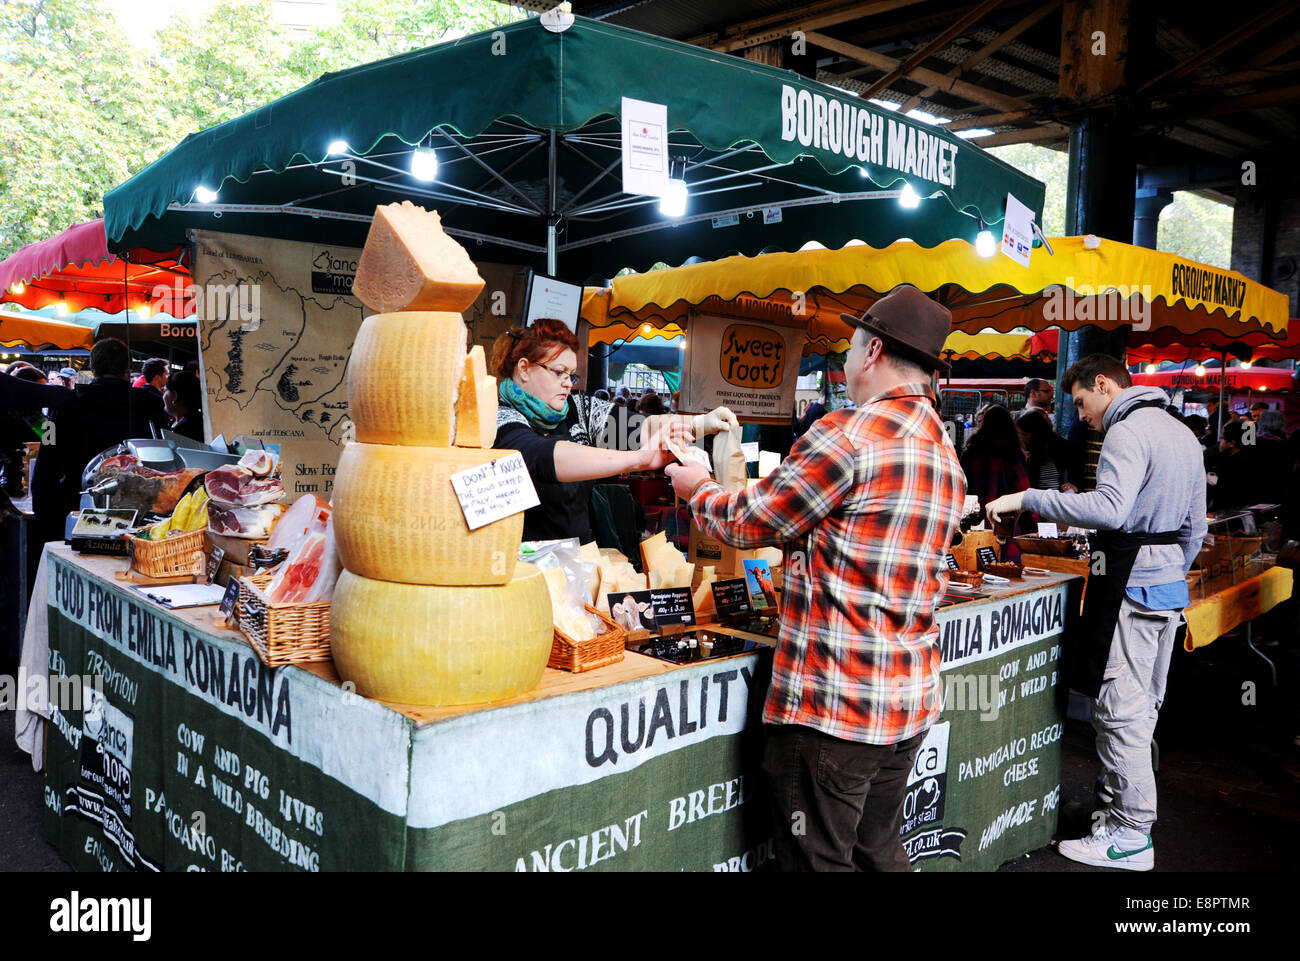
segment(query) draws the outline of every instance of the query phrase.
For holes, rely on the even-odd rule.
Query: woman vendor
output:
[[[499,405],[495,448],[520,450],[531,475],[540,503],[525,513],[523,539],[536,540],[576,537],[585,542],[593,539],[589,502],[592,481],[630,471],[659,470],[674,458],[657,442],[629,452],[595,446],[613,404],[585,396],[577,391],[577,338],[562,321],[542,318],[527,328],[513,328],[493,343],[490,371],[499,381]],[[666,425],[673,438],[689,442],[692,433],[681,423]]]

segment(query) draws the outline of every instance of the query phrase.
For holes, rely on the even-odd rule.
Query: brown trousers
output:
[[[768,725],[763,767],[771,793],[776,860],[781,871],[854,871],[907,872],[911,869],[900,839],[903,800],[909,772],[925,734],[918,735],[893,745],[872,745],[838,739],[808,727],[793,725]]]

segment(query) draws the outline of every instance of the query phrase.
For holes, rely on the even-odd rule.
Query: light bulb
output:
[[[899,205],[905,209],[914,209],[919,206],[921,198],[916,192],[910,184],[905,184],[898,199]]]
[[[330,156],[334,156],[351,153],[350,146],[345,140],[334,140],[329,145],[326,153]]]
[[[686,212],[689,193],[687,186],[683,180],[677,179],[670,179],[667,183],[665,190],[660,199],[659,210],[665,216],[674,218],[683,216]]]
[[[68,314],[69,310],[68,306],[64,301],[60,300],[56,306],[56,312],[60,315],[64,315]]]
[[[679,351],[684,351],[687,345],[686,343],[686,339],[683,337],[679,343],[678,347]]]
[[[647,323],[642,326],[642,334],[647,337],[651,334],[653,329],[651,325]]]
[[[992,232],[987,229],[983,229],[978,233],[975,245],[977,253],[982,257],[992,257],[996,251],[996,241]]]
[[[410,164],[410,171],[413,177],[419,180],[427,182],[435,180],[438,172],[438,163],[436,152],[431,148],[418,148],[412,152]]]
[[[206,204],[214,203],[218,198],[218,193],[201,185],[195,189],[195,198],[198,202]]]
[[[1194,370],[1194,374],[1198,377],[1204,377],[1206,373],[1206,368],[1204,364],[1198,363]]]
[[[1148,363],[1145,367],[1145,372],[1148,374],[1152,374],[1156,373],[1157,369],[1157,365],[1154,363]]]
[[[25,290],[25,284],[20,281],[15,281],[10,288],[11,292],[15,295],[21,295]]]
[[[142,303],[137,310],[138,316],[142,319],[148,319],[151,315],[151,306],[147,303]]]
[[[1240,365],[1241,369],[1250,369],[1252,366],[1252,361],[1242,361]]]

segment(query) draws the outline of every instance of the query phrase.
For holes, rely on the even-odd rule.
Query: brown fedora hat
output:
[[[880,299],[861,316],[847,313],[840,315],[844,321],[882,339],[893,353],[930,369],[947,369],[949,365],[941,357],[944,344],[951,330],[951,312],[912,285],[901,285]]]

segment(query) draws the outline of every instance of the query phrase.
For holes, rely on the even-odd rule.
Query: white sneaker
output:
[[[1058,849],[1061,854],[1077,862],[1096,866],[1149,872],[1154,866],[1154,847],[1150,836],[1119,825],[1108,825],[1090,836],[1075,840],[1066,840],[1059,842]]]

